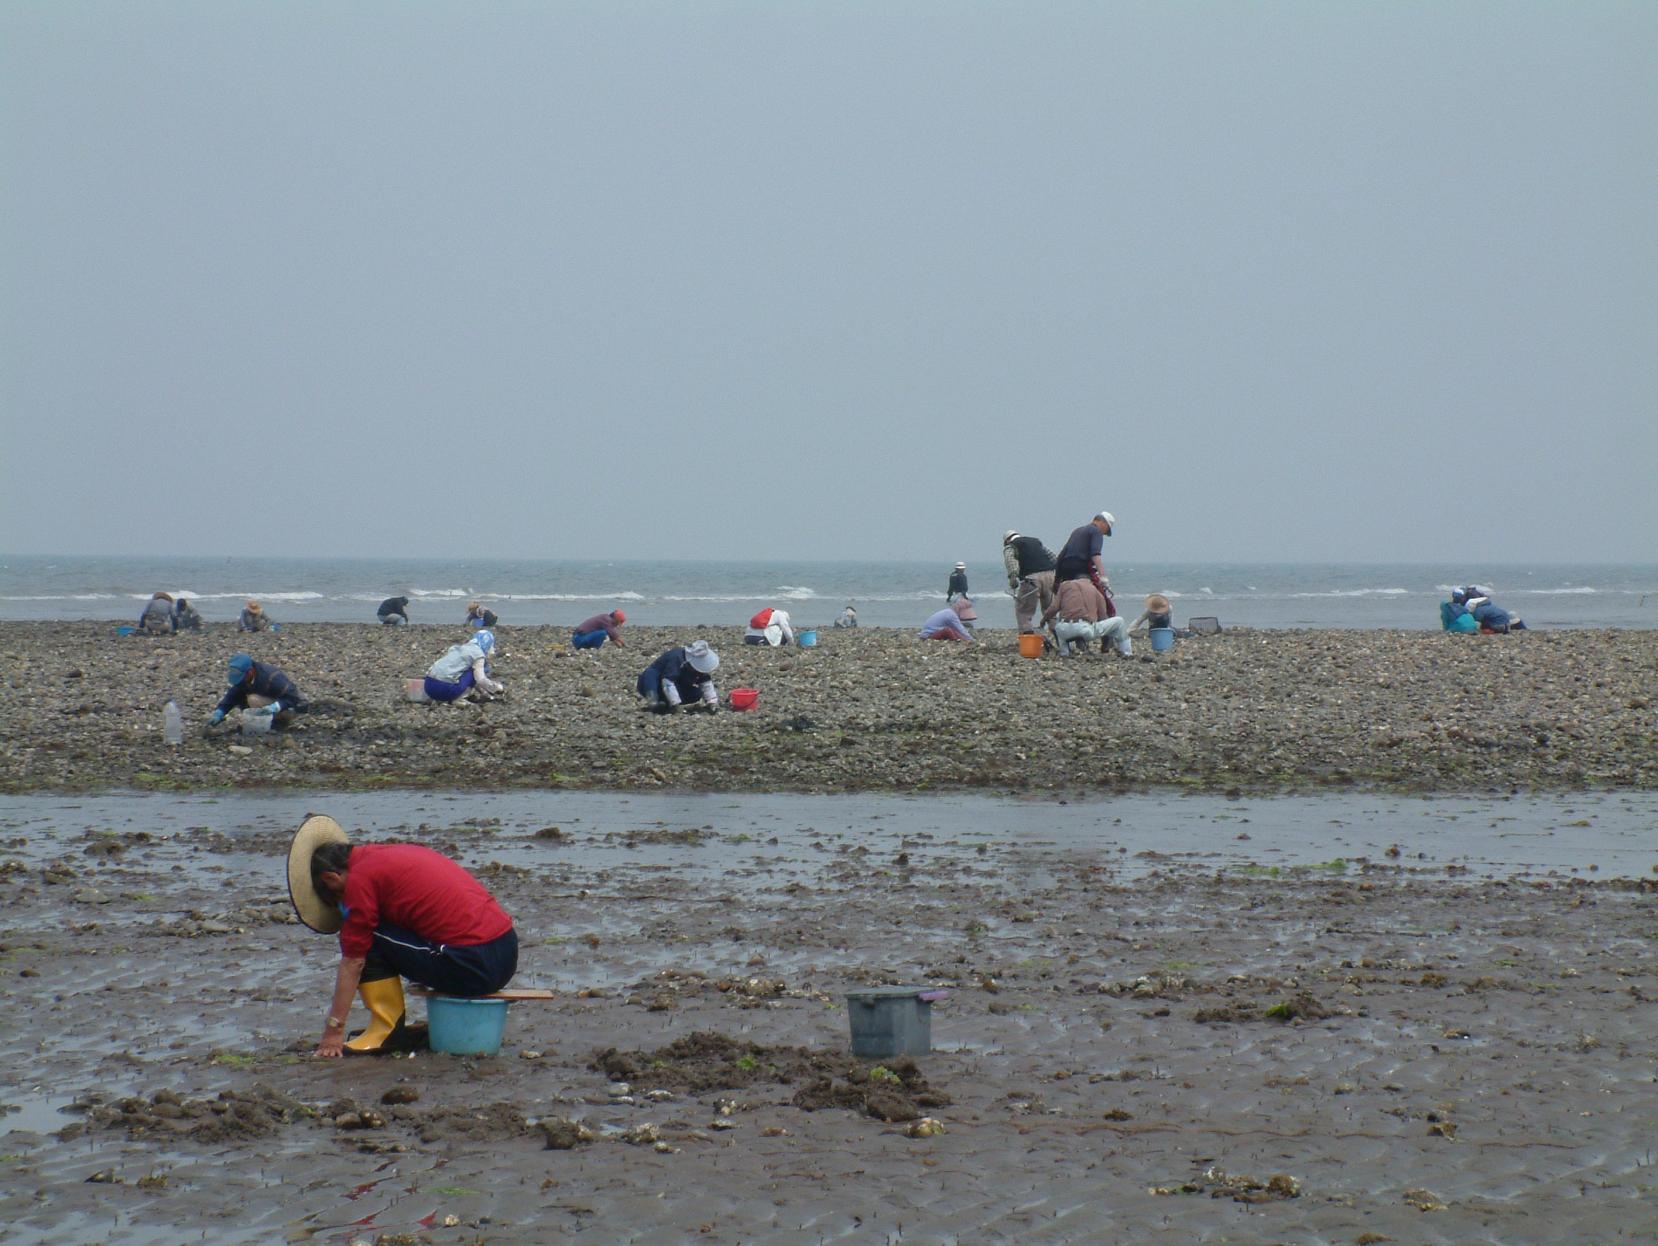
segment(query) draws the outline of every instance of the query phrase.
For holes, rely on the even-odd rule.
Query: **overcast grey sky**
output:
[[[1102,505],[1117,512],[1119,560],[1654,560],[1658,495],[1658,3],[349,3],[5,2],[1,5],[0,548],[9,552],[845,558],[994,556],[1005,526],[1058,539]]]

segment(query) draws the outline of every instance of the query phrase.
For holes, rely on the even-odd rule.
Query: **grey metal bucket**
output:
[[[870,1060],[900,1055],[924,1055],[931,1051],[931,1007],[933,1002],[948,995],[946,991],[923,987],[908,986],[868,988],[846,992],[853,1055]]]

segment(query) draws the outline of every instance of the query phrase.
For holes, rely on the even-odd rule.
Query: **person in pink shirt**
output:
[[[572,647],[578,649],[600,649],[607,639],[618,648],[625,647],[619,630],[626,621],[626,614],[618,609],[594,616],[577,625],[572,635]]]

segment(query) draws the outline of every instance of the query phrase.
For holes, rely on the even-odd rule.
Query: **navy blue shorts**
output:
[[[481,998],[504,987],[516,973],[518,941],[515,929],[481,945],[459,946],[440,944],[397,926],[383,924],[376,929],[360,981],[368,982],[398,976],[450,996]]]

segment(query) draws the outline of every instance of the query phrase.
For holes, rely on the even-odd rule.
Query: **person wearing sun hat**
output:
[[[246,632],[259,632],[269,630],[275,630],[275,626],[266,614],[258,600],[250,598],[246,602],[239,618],[239,630]]]
[[[572,633],[572,647],[578,649],[594,649],[602,647],[607,639],[618,648],[625,647],[619,630],[626,621],[626,615],[623,610],[617,609],[606,613],[593,616],[577,626]]]
[[[479,699],[488,700],[504,691],[505,686],[489,677],[488,656],[496,646],[493,631],[480,629],[464,642],[452,645],[426,672],[423,685],[424,691],[429,700],[442,703],[453,702],[473,691]]]
[[[478,880],[452,859],[422,845],[402,843],[352,845],[339,823],[321,814],[306,818],[291,842],[286,865],[290,897],[300,921],[318,933],[338,933],[341,955],[327,1019],[314,1055],[321,1058],[400,1049],[406,1045],[403,977],[445,995],[476,999],[504,988],[517,970],[518,940],[511,918]],[[360,996],[371,1017],[367,1028],[347,1040],[346,1021],[354,994]]]
[[[286,726],[296,714],[305,713],[308,707],[296,684],[281,671],[272,666],[257,662],[249,654],[237,653],[230,658],[227,665],[227,690],[210,717],[210,725],[218,725],[232,709],[273,717],[273,726]]]
[[[700,703],[710,711],[718,710],[718,693],[712,675],[719,665],[719,655],[703,640],[699,639],[688,645],[667,650],[639,675],[635,689],[646,707],[659,712],[674,712],[687,702]]]
[[[1160,593],[1152,593],[1145,600],[1145,608],[1128,630],[1134,632],[1152,628],[1172,628],[1172,609],[1168,598]]]
[[[955,564],[948,581],[946,598],[947,604],[952,602],[958,597],[967,597],[969,593],[966,564],[959,560]]]

